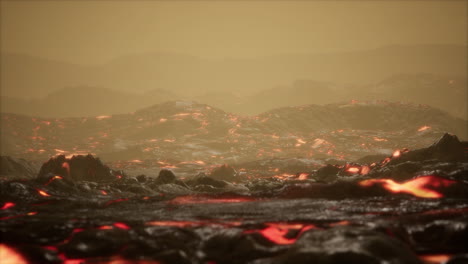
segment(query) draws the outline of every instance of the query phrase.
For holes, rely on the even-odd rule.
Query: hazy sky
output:
[[[1,51],[25,53],[55,59],[81,63],[100,63],[129,53],[152,52],[179,52],[207,58],[244,57],[266,56],[281,53],[313,53],[368,49],[389,45],[436,44],[467,44],[467,1],[382,1],[235,1],[33,1],[1,1]]]

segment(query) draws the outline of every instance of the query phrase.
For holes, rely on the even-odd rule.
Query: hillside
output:
[[[144,159],[189,161],[198,160],[216,162],[241,162],[257,159],[291,157],[302,157],[312,159],[324,159],[328,158],[352,160],[371,154],[390,154],[394,149],[403,147],[416,148],[429,144],[446,132],[450,132],[467,139],[466,121],[455,118],[444,112],[427,106],[382,102],[357,102],[323,105],[310,105],[280,108],[252,117],[237,116],[207,105],[184,101],[172,101],[145,108],[130,114],[91,117],[54,119],[38,118],[12,114],[2,114],[1,136],[2,154],[30,159],[44,159],[52,155],[63,154],[67,155],[92,153],[109,160],[140,160]]]

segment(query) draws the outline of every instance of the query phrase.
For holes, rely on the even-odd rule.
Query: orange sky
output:
[[[79,63],[101,63],[130,53],[153,52],[179,52],[207,58],[229,58],[266,56],[281,53],[315,53],[367,49],[396,44],[410,45],[415,44],[467,44],[467,1],[388,1],[220,1],[44,1],[1,1],[1,51],[25,53],[48,58]]]

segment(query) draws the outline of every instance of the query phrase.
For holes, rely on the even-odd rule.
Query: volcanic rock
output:
[[[217,168],[216,168],[211,172],[210,176],[215,179],[230,181],[232,181],[236,180],[237,176],[237,171],[233,168],[230,166],[226,164],[225,164],[221,166]]]
[[[0,156],[0,176],[5,176],[9,178],[15,177],[16,178],[32,178],[37,175],[37,171],[31,163],[23,159],[14,158],[9,156]]]
[[[80,180],[95,181],[112,180],[116,178],[112,170],[107,166],[103,164],[99,158],[95,158],[91,155],[83,156],[82,155],[74,156],[68,160],[64,155],[60,155],[49,159],[41,168],[38,177],[40,178],[49,173],[73,180],[78,181]]]
[[[318,181],[322,181],[327,182],[332,181],[336,179],[337,175],[341,170],[338,166],[327,164],[326,166],[321,168],[317,170],[314,176],[314,178],[318,180]]]
[[[220,180],[214,179],[211,177],[206,176],[204,173],[202,173],[188,180],[187,181],[186,183],[190,186],[207,185],[219,188],[221,188],[225,187],[228,183],[224,181]]]
[[[304,233],[290,249],[284,254],[276,258],[265,260],[254,261],[255,264],[306,263],[329,264],[348,263],[373,264],[384,263],[403,264],[420,263],[417,257],[410,251],[408,247],[398,240],[377,232],[360,228],[350,227],[338,227],[327,230],[310,230]]]
[[[166,169],[162,169],[157,177],[155,182],[158,184],[162,184],[175,183],[173,182],[177,179],[174,173],[170,170]]]
[[[442,137],[429,147],[416,150],[404,153],[399,157],[391,160],[389,163],[391,165],[400,163],[411,160],[414,161],[421,161],[435,159],[440,162],[441,161],[455,161],[468,162],[468,153],[465,153],[464,146],[466,143],[460,141],[456,135],[445,133]]]

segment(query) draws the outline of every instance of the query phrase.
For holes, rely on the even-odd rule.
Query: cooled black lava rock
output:
[[[175,175],[171,170],[163,169],[162,169],[159,174],[155,181],[158,184],[163,184],[174,183],[176,180],[177,179]]]
[[[208,239],[202,244],[202,250],[205,252],[207,261],[213,261],[217,263],[227,264],[246,263],[256,259],[274,255],[281,249],[262,244],[251,235],[242,234],[242,230],[238,229],[228,229],[219,231]]]
[[[398,240],[377,232],[361,228],[351,227],[338,227],[333,229],[323,230],[310,230],[304,233],[290,249],[284,254],[278,257],[255,261],[254,264],[276,264],[295,263],[300,264],[304,263],[331,264],[351,263],[362,264],[382,264],[386,263],[399,264],[416,264],[420,263],[419,259],[415,256],[407,246]]]
[[[407,161],[415,161],[436,160],[439,162],[445,161],[454,162],[468,162],[468,152],[465,152],[466,144],[465,142],[460,142],[457,136],[451,134],[445,133],[441,138],[429,147],[411,151],[406,153],[403,153],[400,157],[392,159],[389,163],[389,165],[393,165],[401,163]]]
[[[319,181],[323,181],[325,182],[332,181],[336,179],[337,175],[341,170],[339,167],[333,165],[327,164],[326,166],[319,169],[316,172],[313,176],[313,178]]]
[[[8,178],[32,178],[37,175],[37,171],[31,163],[23,159],[19,159],[8,156],[0,156],[0,176],[5,176]]]
[[[462,217],[462,218],[451,220],[441,220],[433,221],[423,225],[420,224],[416,225],[408,225],[406,228],[414,248],[427,251],[434,250],[446,251],[451,250],[462,252],[468,248],[468,217]]]
[[[84,156],[82,155],[74,156],[69,159],[63,155],[59,155],[48,160],[41,168],[38,177],[42,177],[46,174],[51,173],[66,178],[77,181],[83,180],[90,181],[103,181],[116,179],[116,173],[112,171],[109,167],[103,164],[99,158],[96,158],[91,155]]]
[[[225,164],[221,166],[217,168],[216,168],[211,172],[210,176],[215,179],[230,181],[232,181],[236,180],[237,176],[237,171],[233,168],[230,166],[226,164]]]
[[[60,249],[70,258],[86,258],[95,257],[110,256],[129,243],[131,237],[127,231],[119,229],[111,229],[109,230],[87,230],[78,233],[73,236],[69,243],[63,245]]]
[[[214,179],[211,177],[209,177],[204,174],[200,174],[186,181],[186,183],[190,186],[208,185],[211,186],[218,188],[222,188],[226,186],[227,184],[227,182],[215,179]]]

